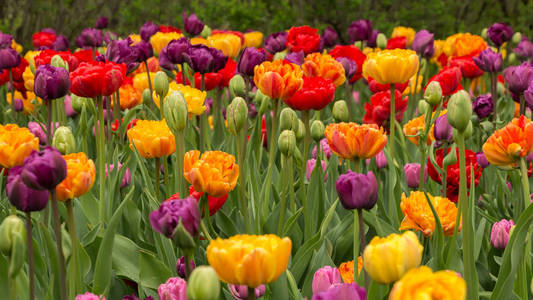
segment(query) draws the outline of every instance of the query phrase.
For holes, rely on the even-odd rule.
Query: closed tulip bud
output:
[[[517,61],[517,57],[515,53],[510,53],[509,55],[508,53],[508,58],[507,58],[510,64],[515,64]]]
[[[151,99],[151,94],[149,89],[145,89],[142,94],[143,103],[148,103],[150,102],[152,98]]]
[[[354,46],[360,49],[362,47],[363,43],[362,41],[356,41],[354,44]]]
[[[349,118],[349,113],[346,101],[342,100],[339,100],[334,103],[332,111],[333,116],[337,123],[338,122],[347,122]]]
[[[521,42],[522,40],[522,34],[519,32],[515,32],[512,37],[512,39],[511,39],[514,44],[517,44]]]
[[[167,94],[169,90],[169,85],[168,76],[162,71],[158,71],[155,76],[154,79],[154,88],[155,92],[159,95],[160,98],[164,98]]]
[[[385,49],[387,45],[387,38],[384,33],[379,33],[377,37],[377,44],[378,48]]]
[[[175,229],[174,233],[173,234],[173,238],[178,247],[186,251],[193,249],[197,246],[192,236],[189,232],[184,226],[181,220],[180,220],[178,225]]]
[[[457,153],[455,144],[453,144],[450,151],[448,153],[444,158],[443,161],[443,168],[447,169],[446,168],[451,165],[455,165],[457,162]]]
[[[314,120],[311,125],[310,130],[310,134],[314,141],[318,143],[320,142],[320,141],[324,136],[325,127],[322,121],[318,120]]]
[[[21,219],[14,215],[10,215],[5,218],[0,225],[0,252],[7,256],[11,255],[15,245],[17,239],[21,239],[25,241],[26,237],[25,223]]]
[[[75,151],[76,147],[76,142],[73,135],[72,131],[69,127],[61,126],[55,131],[53,136],[52,145],[60,151],[63,155],[71,153]]]
[[[418,103],[418,111],[420,114],[424,114],[430,109],[430,105],[425,101],[424,100],[420,100]]]
[[[483,28],[481,32],[481,37],[482,35],[483,39],[487,39],[487,30],[488,30],[487,28]]]
[[[248,113],[248,107],[245,100],[240,97],[235,97],[228,107],[226,111],[226,118],[228,123],[228,127],[229,131],[235,135],[237,135],[245,124],[247,119]]]
[[[287,54],[286,52],[278,52],[276,53],[275,53],[273,57],[273,61],[276,60],[281,60],[286,59],[284,58],[288,55]]]
[[[280,118],[279,116],[280,124],[280,129],[281,131],[286,130],[291,130],[296,131],[296,130],[298,126],[298,118],[295,112],[295,111],[290,108],[284,108],[280,113]]]
[[[428,85],[424,93],[424,98],[427,103],[433,106],[434,106],[440,103],[442,99],[442,89],[439,82],[435,81],[431,81]]]
[[[187,296],[189,300],[215,300],[219,299],[220,291],[220,283],[217,274],[213,268],[209,266],[199,266],[193,270],[188,280],[187,285]]]
[[[488,161],[486,157],[483,152],[480,152],[476,153],[476,158],[478,165],[479,165],[483,168],[484,168],[488,167],[490,163]]]
[[[341,203],[345,209],[372,209],[377,202],[378,192],[377,181],[373,173],[369,172],[366,174],[359,174],[348,170],[348,172],[339,176],[338,180],[336,182],[336,189]]]
[[[67,172],[67,163],[58,150],[49,146],[40,151],[33,151],[29,156],[25,158],[23,169],[21,174],[23,182],[30,188],[38,190],[49,190],[53,189],[66,178]]]
[[[298,120],[298,126],[296,132],[295,130],[296,139],[298,142],[302,140],[305,134],[305,126],[303,122],[299,119]]]
[[[74,94],[71,94],[71,104],[74,111],[78,113],[81,113],[83,109],[83,107],[86,107],[86,111],[87,109],[86,105],[88,105],[88,101],[92,101],[92,100],[88,98],[80,97]]]
[[[230,92],[232,97],[238,97],[236,96],[242,97],[246,94],[245,93],[246,88],[244,79],[240,74],[236,74],[231,78],[229,82],[229,86]]]
[[[334,267],[326,266],[317,270],[314,274],[312,284],[312,289],[313,295],[327,290],[331,287],[337,284],[341,284],[342,282],[341,276],[338,268]]]
[[[59,55],[54,55],[51,60],[50,63],[53,67],[60,67],[68,71],[69,71],[69,67],[68,63],[63,60]]]
[[[280,133],[280,135],[278,139],[278,146],[280,150],[281,153],[287,156],[291,156],[293,154],[296,147],[296,138],[294,132],[291,130],[285,130]]]
[[[163,103],[165,111],[166,120],[167,124],[171,130],[175,133],[179,132],[184,130],[187,121],[188,115],[188,110],[186,100],[181,92],[173,91],[167,98]]]
[[[460,133],[464,133],[470,123],[470,119],[473,111],[472,104],[469,94],[465,91],[461,90],[450,97],[447,108],[447,117],[450,124],[455,129]]]
[[[506,220],[504,219],[500,221],[493,224],[491,231],[490,241],[494,248],[502,250],[507,246],[510,236],[510,232],[511,228],[515,225],[513,220]]]
[[[200,34],[201,37],[206,38],[210,36],[212,31],[210,27],[208,25],[204,25],[203,29]]]
[[[499,97],[500,97],[506,93],[506,89],[504,84],[500,82],[498,82],[497,85],[497,93]]]

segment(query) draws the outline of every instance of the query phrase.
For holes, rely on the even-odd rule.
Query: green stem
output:
[[[68,220],[69,233],[71,241],[72,256],[70,257],[72,258],[70,263],[73,265],[74,283],[74,291],[70,291],[75,295],[81,291],[81,280],[79,260],[78,244],[78,240],[75,226],[75,222],[73,206],[72,199],[66,201]]]
[[[302,166],[300,170],[300,198],[304,206],[304,217],[305,223],[304,236],[306,239],[310,237],[315,229],[311,227],[311,219],[310,202],[306,196],[306,188],[305,184],[306,176],[305,177],[306,171],[307,162],[310,140],[311,142],[309,120],[310,118],[308,109],[301,112],[302,114],[303,122],[305,126],[305,131],[303,149],[303,160]]]
[[[424,191],[425,187],[425,165],[427,157],[426,150],[426,141],[424,140],[425,141],[420,141],[419,146],[420,144],[420,153],[421,151],[420,158],[420,165],[419,184],[419,191]]]
[[[523,95],[521,95],[520,98],[520,115],[525,115],[525,110],[526,108],[525,103],[525,99]]]
[[[248,295],[247,299],[250,300],[254,300],[256,299],[255,294],[255,288],[251,287],[248,287]]]
[[[56,238],[56,244],[58,255],[59,279],[60,292],[61,300],[67,300],[66,279],[66,274],[65,261],[62,246],[62,239],[59,215],[58,208],[58,202],[55,188],[50,190],[53,219],[54,230]]]
[[[285,155],[282,155],[281,173],[282,179],[282,185],[280,203],[280,212],[278,224],[278,229],[277,231],[279,236],[283,235],[282,234],[283,226],[285,222],[285,215],[287,203],[287,193],[288,189],[287,182],[287,176],[292,176],[292,174],[288,174],[287,170],[288,168],[287,164],[288,164],[290,158]]]
[[[185,85],[186,85],[186,81],[185,68],[185,63],[182,63],[181,66],[182,80],[182,84]]]
[[[411,91],[410,92],[410,96],[408,100],[408,104],[407,113],[408,118],[411,118],[414,106],[415,108],[416,106],[416,100],[418,95],[417,90],[419,76],[420,70],[420,58],[419,61],[419,66],[417,69],[417,71],[415,79],[415,84]]]
[[[239,198],[245,226],[247,233],[252,233],[252,230],[248,212],[247,201],[245,193],[245,177],[244,175],[246,171],[245,166],[245,155],[244,153],[245,149],[244,145],[246,141],[242,138],[246,136],[247,126],[247,120],[245,123],[245,127],[240,130],[235,136],[236,141],[237,159],[240,172],[238,179],[239,187]]]
[[[160,191],[160,170],[161,168],[160,159],[161,158],[157,157],[155,159],[155,192],[156,200],[159,202],[161,202]]]
[[[348,77],[345,82],[345,95],[348,108],[349,116],[348,120],[352,120],[351,119],[354,114],[354,110],[353,106],[354,102],[352,98],[352,90],[349,81]]]
[[[97,135],[97,153],[98,169],[97,171],[99,179],[99,214],[100,222],[104,223],[106,219],[105,196],[105,173],[104,169],[105,165],[105,159],[106,155],[105,150],[105,140],[104,123],[103,104],[103,100],[101,96],[97,96],[98,114],[98,129],[99,133]]]
[[[53,124],[52,117],[52,100],[48,100],[46,101],[47,107],[47,145],[51,145],[53,136],[52,131],[52,122]]]
[[[199,127],[200,131],[199,144],[199,149],[202,154],[205,150],[204,146],[206,129],[205,126],[206,121],[205,123],[206,114],[204,113],[200,115],[200,122]],[[205,74],[201,74],[201,91],[204,91],[205,87]]]
[[[35,283],[34,284],[35,278],[33,249],[32,232],[32,227],[31,212],[26,212],[26,226],[27,236],[28,254],[29,276],[29,298],[30,300],[34,300],[35,298],[35,287],[34,289]]]
[[[362,209],[358,209],[357,212],[359,224],[360,249],[361,256],[366,246],[365,236],[364,232],[364,228],[363,213]],[[369,278],[367,272],[363,269],[365,285],[365,287],[368,291],[369,285]],[[358,268],[356,264],[358,261],[358,257],[354,257],[354,269],[356,273],[358,269]]]
[[[202,221],[204,220],[200,220],[200,229],[204,235],[204,236],[210,243],[213,239],[209,233],[206,227],[204,222]]]
[[[150,92],[150,98],[152,101],[150,102],[154,103],[153,96],[153,90],[151,80],[149,69],[149,67],[146,59],[144,62],[144,64],[146,69],[148,84]],[[162,99],[160,105],[161,107],[162,105]]]
[[[118,140],[119,142],[122,141],[121,123],[122,123],[120,115],[121,114],[120,101],[120,97],[119,90],[117,90],[115,94],[114,109],[114,115],[113,113],[114,118],[114,122],[117,122],[118,127],[117,125]]]
[[[183,173],[184,164],[183,160],[184,160],[185,149],[184,132],[180,131],[175,135],[175,139],[176,151],[175,153],[176,157],[176,165],[177,171],[175,176],[177,183],[177,191],[181,198],[186,195],[185,183]]]
[[[190,258],[189,251],[187,250],[185,251],[184,251],[185,269],[185,277],[186,281],[188,279],[191,272]]]
[[[498,113],[497,106],[498,102],[497,85],[497,73],[490,73],[491,87],[491,93],[493,105],[493,113],[492,115],[493,123],[496,123],[498,118]]]
[[[276,151],[277,137],[276,139],[277,133],[277,121],[279,105],[279,99],[275,99],[277,100],[273,100],[273,113],[270,139],[268,140],[269,148],[269,161],[266,180],[264,187],[265,187],[265,192],[263,200],[263,210],[262,214],[265,218],[268,213],[271,184],[275,153]],[[258,122],[260,127],[261,121]]]
[[[524,211],[529,206],[530,202],[530,191],[528,173],[527,165],[525,156],[520,159],[520,166],[521,174],[522,186],[524,205]]]
[[[294,190],[294,176],[292,176],[293,172],[293,165],[294,161],[292,157],[290,157],[288,163],[288,174],[290,174],[290,176],[288,176],[288,184],[289,192],[288,190],[290,201],[290,208],[293,215],[296,211],[296,206]]]
[[[389,212],[392,220],[396,220],[397,213],[396,208],[396,201],[394,193],[394,185],[392,179],[394,175],[395,169],[395,165],[394,161],[395,157],[395,110],[395,85],[391,83],[390,88],[390,108],[389,125],[390,129],[388,145],[389,149],[389,154],[390,160],[388,166],[388,188]]]
[[[361,228],[359,228],[359,221],[358,212],[355,210],[353,210],[354,219],[353,222],[353,247],[354,269],[354,282],[356,282],[358,277],[358,259],[360,250],[359,247],[359,243],[360,241],[358,237],[358,232],[360,233],[361,232]]]

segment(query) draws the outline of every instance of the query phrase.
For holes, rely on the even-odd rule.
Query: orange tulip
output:
[[[329,54],[313,53],[306,56],[303,65],[302,63],[302,68],[305,76],[310,77],[320,77],[331,80],[337,87],[343,84],[346,79],[345,75],[345,71],[341,63],[337,61],[331,56]]]
[[[94,184],[96,171],[94,163],[90,158],[89,160],[85,153],[82,152],[78,153],[74,153],[63,156],[67,164],[67,177],[56,187],[58,201],[65,201],[69,199],[73,199],[75,197],[79,197],[88,192]]]
[[[523,157],[527,156],[533,149],[533,122],[523,115],[518,118],[515,118],[504,127],[494,132],[487,140],[483,146],[482,149],[488,161],[493,165],[512,167]]]
[[[346,283],[353,283],[354,281],[354,261],[352,260],[350,261],[341,263],[338,269],[340,273],[341,277],[345,284]],[[359,275],[363,267],[363,261],[361,256],[359,256],[358,259],[358,273]]]
[[[466,299],[466,282],[458,273],[448,270],[442,270],[433,273],[429,267],[425,266],[413,269],[408,272],[398,281],[394,285],[389,296],[388,300],[421,299],[425,299],[430,300],[434,299],[451,300],[462,300]]]
[[[192,184],[196,191],[206,193],[214,197],[219,197],[227,194],[235,188],[239,174],[239,167],[235,162],[235,156],[219,151],[208,151],[201,154],[197,149],[186,153],[184,157],[184,176],[187,181]]]
[[[374,124],[365,124],[361,125],[354,123],[346,123],[345,122],[329,124],[325,130],[325,135],[328,141],[329,146],[334,153],[340,157],[347,159],[366,159],[374,157],[383,150],[387,142],[387,137],[384,133],[383,129]]]
[[[20,127],[15,124],[10,124],[4,125],[0,124],[0,164],[5,168],[9,168],[22,165],[26,157],[34,150],[39,151],[39,139],[30,132],[28,128]]]
[[[130,143],[130,148],[134,150],[134,146],[142,157],[147,158],[152,158],[166,156],[172,154],[175,150],[175,138],[167,125],[166,120],[159,121],[147,120],[138,120],[136,125],[127,131],[127,135]]]
[[[119,89],[119,102],[121,110],[130,109],[142,103],[143,102],[142,95],[133,85],[131,82],[127,84],[123,84]],[[113,108],[115,98],[116,98],[114,94],[112,96],[112,106]]]
[[[293,96],[293,94],[301,88],[303,84],[303,72],[299,66],[283,60],[278,60],[271,62],[264,62],[260,65],[255,67],[254,72],[254,82],[261,92],[266,95],[275,100],[280,99],[285,100]]]
[[[454,46],[454,56],[477,56],[479,53],[487,48],[487,44],[482,37],[477,35],[473,35],[469,33],[464,34],[460,35],[455,39]]]
[[[407,197],[403,193],[400,205],[404,218],[400,225],[400,230],[405,230],[412,229],[420,231],[426,236],[432,236],[435,229],[435,219],[430,207],[424,194],[424,192],[414,191]],[[442,226],[445,235],[450,236],[453,234],[457,215],[457,209],[453,202],[452,202],[447,198],[427,194],[428,197],[436,211]]]
[[[419,143],[419,138],[418,134],[425,129],[425,115],[421,115],[421,116],[414,118],[404,125],[403,130],[405,135],[413,144],[418,145]],[[433,130],[434,126],[433,123],[428,133],[427,145],[430,145],[432,141],[434,141],[434,137]],[[446,114],[447,110],[442,110],[439,115],[440,116]],[[434,116],[434,112],[432,116]]]

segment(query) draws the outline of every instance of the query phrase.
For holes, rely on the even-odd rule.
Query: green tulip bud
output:
[[[219,299],[220,291],[220,283],[217,275],[215,271],[212,267],[208,266],[197,266],[191,273],[189,278],[187,282],[187,298],[191,300],[215,300]]]
[[[274,54],[273,59],[274,60],[281,60],[285,59],[285,58],[287,54],[287,52],[283,51],[282,52],[278,52]]]
[[[16,236],[21,237],[26,243],[26,235],[25,224],[21,219],[14,215],[10,215],[4,219],[0,225],[0,250],[4,255],[9,256],[12,254],[12,250],[14,246],[14,241]]]
[[[280,121],[280,131],[287,130],[291,130],[295,131],[297,129],[298,125],[298,117],[294,110],[291,110],[293,109],[287,107],[281,110],[279,119]]]
[[[229,82],[229,88],[231,95],[233,98],[238,96],[240,97],[244,97],[246,88],[245,82],[243,77],[239,74],[237,74],[232,77]]]
[[[354,44],[354,46],[360,49],[361,49],[362,45],[363,47],[363,42],[361,41],[356,41]]]
[[[497,93],[499,97],[503,96],[506,92],[506,89],[504,84],[500,82],[498,82],[497,85]]]
[[[245,124],[247,119],[248,113],[248,107],[246,102],[243,98],[239,97],[235,97],[232,102],[228,106],[226,112],[226,117],[228,124],[228,129],[232,134],[237,135]]]
[[[338,122],[347,122],[349,118],[349,113],[346,101],[342,100],[339,100],[334,103],[332,111],[333,116],[337,123]]]
[[[164,99],[166,96],[169,90],[169,84],[168,77],[165,72],[161,71],[159,71],[155,74],[154,79],[154,88],[155,92],[159,95],[160,99]]]
[[[183,131],[186,125],[188,114],[187,104],[185,99],[182,93],[178,91],[173,91],[166,99],[163,103],[164,107],[166,120],[167,124],[173,133],[176,134],[181,131]]]
[[[298,120],[298,124],[297,128],[295,132],[297,142],[301,141],[305,135],[305,125],[299,118]]]
[[[444,157],[443,162],[443,168],[446,169],[447,169],[448,166],[453,165],[457,163],[457,160],[456,145],[454,144],[453,143],[449,153]]]
[[[55,131],[53,137],[52,141],[52,145],[60,151],[63,155],[67,154],[72,153],[76,150],[76,142],[72,132],[69,127],[61,126]]]
[[[314,141],[318,143],[324,136],[325,127],[323,122],[320,120],[314,120],[311,125],[310,130],[310,134]]]
[[[55,67],[59,67],[63,68],[68,71],[69,71],[69,67],[68,63],[63,60],[59,55],[54,55],[51,60],[50,65],[54,66]]]
[[[508,60],[510,64],[513,64],[517,62],[517,57],[515,53],[513,52],[509,54],[508,55]]]
[[[385,49],[387,45],[387,38],[385,34],[381,33],[379,33],[377,37],[376,43],[377,43],[378,48]]]
[[[185,229],[180,219],[178,226],[175,229],[172,236],[174,241],[178,247],[180,247],[182,250],[187,251],[195,249],[196,245],[196,244],[193,238],[189,232]]]
[[[512,43],[517,44],[521,42],[522,38],[522,34],[519,32],[515,32],[512,37]]]
[[[425,101],[424,100],[420,100],[418,103],[418,109],[419,113],[424,114],[430,109],[430,105]]]
[[[472,136],[473,132],[473,129],[472,122],[470,121],[463,132],[461,133],[456,129],[454,128],[452,131],[454,141],[458,142],[457,141],[459,137],[459,134],[462,134],[463,138],[466,139]]]
[[[278,146],[280,150],[281,153],[287,156],[291,156],[293,154],[296,147],[296,138],[294,132],[291,130],[283,130],[280,134],[278,140]]]
[[[144,90],[142,94],[143,103],[148,103],[153,100],[152,99],[151,94],[149,89],[148,88]]]
[[[451,126],[456,129],[461,133],[465,131],[469,125],[472,114],[472,103],[469,95],[466,91],[462,90],[457,92],[450,97],[447,108],[447,118]]]
[[[204,25],[204,27],[201,33],[200,34],[201,37],[206,38],[210,36],[212,31],[210,27],[208,25]]]
[[[434,106],[440,103],[442,99],[442,89],[439,82],[435,81],[433,81],[428,84],[424,93],[424,99],[429,105]]]
[[[487,30],[488,30],[487,28],[483,28],[481,32],[481,36],[484,37],[482,38],[486,40],[487,38]]]
[[[85,108],[86,106],[86,110],[88,109],[87,104],[88,106],[88,101],[93,101],[89,98],[80,97],[74,94],[71,94],[71,103],[73,110],[77,112],[77,113],[81,113],[84,106]]]

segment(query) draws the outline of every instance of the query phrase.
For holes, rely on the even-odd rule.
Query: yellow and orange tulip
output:
[[[354,261],[352,260],[350,261],[341,263],[339,267],[338,268],[339,272],[344,283],[353,283],[354,281]],[[358,274],[360,274],[363,267],[363,261],[361,256],[359,256],[358,259]]]
[[[384,50],[368,54],[363,66],[363,77],[367,78],[371,77],[379,83],[382,84],[401,84],[406,82],[415,75],[419,66],[419,59],[415,51],[403,49],[395,49],[391,50]]]
[[[434,272],[428,266],[421,266],[421,267],[413,269],[408,272],[398,281],[394,285],[388,299],[391,300],[417,299],[432,300],[466,300],[466,282],[458,273],[449,270],[445,270]]]
[[[96,171],[94,163],[91,159],[89,159],[85,153],[82,152],[78,153],[73,153],[63,156],[67,164],[67,177],[56,187],[58,201],[66,201],[75,197],[79,197],[88,192],[92,187],[95,181],[95,177]]]
[[[34,150],[39,151],[39,139],[30,132],[28,128],[20,127],[15,124],[10,124],[4,125],[0,124],[0,164],[5,168],[9,168],[22,165],[26,157]]]
[[[337,61],[331,56],[329,54],[313,53],[306,56],[303,65],[302,63],[302,68],[305,76],[310,77],[320,77],[331,80],[337,87],[343,84],[346,80],[345,71],[341,63]]]
[[[175,138],[167,125],[165,120],[160,121],[148,120],[139,120],[136,125],[127,131],[127,135],[130,143],[130,148],[134,150],[134,146],[142,157],[147,158],[153,158],[166,156],[172,154],[175,150]]]
[[[254,72],[254,82],[261,92],[274,100],[282,99],[283,100],[290,98],[303,86],[303,71],[299,66],[283,60],[276,60],[272,62],[264,62],[260,65],[255,67]]]
[[[364,124],[360,125],[355,123],[346,123],[334,123],[327,126],[324,133],[331,149],[335,154],[342,158],[353,160],[354,159],[366,159],[374,157],[384,148],[387,143],[387,137],[384,133],[383,129],[374,124]]]

